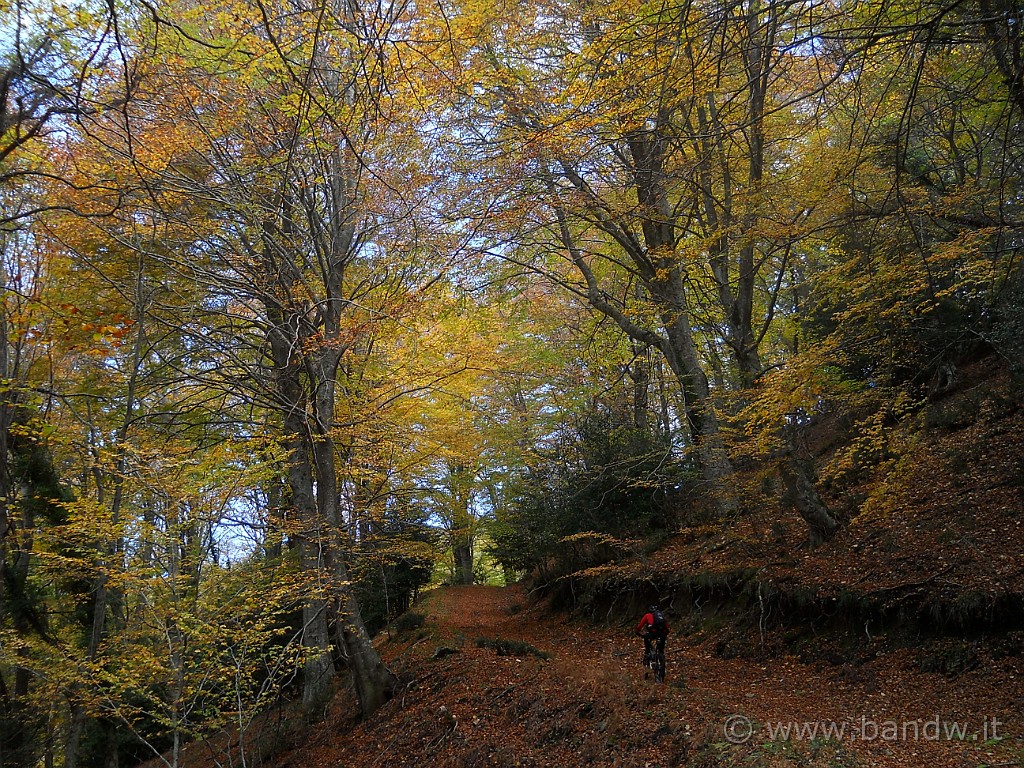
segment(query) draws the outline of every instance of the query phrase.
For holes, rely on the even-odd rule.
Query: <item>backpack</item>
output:
[[[665,633],[666,629],[666,622],[664,614],[659,610],[657,610],[652,613],[652,622],[651,631],[655,634],[660,635]]]

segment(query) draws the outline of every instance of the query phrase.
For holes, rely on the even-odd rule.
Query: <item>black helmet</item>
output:
[[[659,605],[657,604],[651,604],[649,608],[649,612],[652,613],[656,612],[656,611],[660,610]]]

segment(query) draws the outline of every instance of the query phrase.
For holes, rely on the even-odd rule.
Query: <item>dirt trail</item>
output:
[[[404,681],[398,696],[377,717],[359,726],[341,719],[294,752],[280,765],[361,767],[386,764],[445,766],[783,766],[937,766],[1024,765],[1024,673],[1019,657],[1002,659],[953,679],[922,672],[912,650],[882,656],[858,665],[806,665],[783,655],[761,661],[716,658],[708,644],[690,644],[685,637],[673,636],[668,647],[668,681],[662,686],[645,679],[639,661],[641,642],[630,634],[630,623],[603,628],[529,604],[520,588],[453,587],[432,591],[418,609],[427,615],[423,627],[380,641],[380,651]],[[517,641],[550,656],[546,660],[520,646],[518,655],[499,655],[493,647],[478,647],[477,639]]]

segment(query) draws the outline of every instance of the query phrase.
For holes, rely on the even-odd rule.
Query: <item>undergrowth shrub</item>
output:
[[[977,420],[981,410],[981,395],[976,393],[970,393],[963,396],[951,398],[934,404],[927,409],[924,420],[924,426],[929,429],[943,429],[953,431],[969,427]]]
[[[532,655],[542,659],[546,659],[550,658],[547,653],[525,642],[498,638],[492,639],[481,637],[476,639],[476,646],[479,648],[489,648],[494,650],[498,656],[506,656],[523,657]]]
[[[411,607],[419,593],[429,582],[432,575],[436,556],[437,533],[424,523],[397,518],[385,519],[372,522],[364,551],[353,557],[350,567],[364,622],[369,633],[374,635]]]
[[[426,617],[422,614],[410,611],[401,615],[394,621],[393,626],[394,630],[399,633],[403,633],[418,629],[424,624]]]
[[[920,668],[922,672],[943,674],[948,677],[955,677],[976,667],[979,663],[976,643],[960,642],[926,655],[920,660]]]
[[[529,572],[546,562],[579,555],[578,547],[564,546],[565,539],[584,532],[616,539],[650,538],[678,528],[679,512],[689,489],[696,487],[696,470],[677,456],[669,435],[635,426],[632,411],[616,405],[595,406],[571,427],[561,432],[550,450],[542,454],[527,474],[508,484],[510,503],[499,515],[492,529],[491,555],[506,568]],[[603,562],[605,552],[595,547],[596,562]],[[551,570],[564,573],[565,568],[557,566]]]
[[[996,304],[995,320],[988,336],[990,342],[1002,358],[1006,360],[1012,373],[1018,380],[1024,378],[1024,271],[1018,269],[1002,293],[1001,300]]]

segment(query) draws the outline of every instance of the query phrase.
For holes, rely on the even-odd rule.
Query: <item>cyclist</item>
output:
[[[644,651],[643,662],[645,666],[650,662],[652,654],[652,645],[656,644],[657,651],[663,655],[666,640],[669,630],[667,620],[657,604],[653,604],[649,607],[648,611],[641,619],[635,629],[636,634],[644,638]]]

